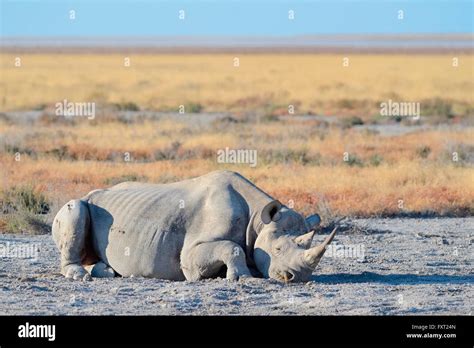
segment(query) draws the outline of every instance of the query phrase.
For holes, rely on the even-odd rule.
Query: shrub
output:
[[[461,143],[449,143],[447,147],[445,155],[445,159],[456,164],[463,165],[474,165],[474,145],[467,144]]]
[[[48,106],[48,105],[44,103],[40,103],[42,104],[39,104],[33,107],[33,110],[37,111],[41,111],[45,110]]]
[[[0,122],[6,123],[7,124],[11,124],[13,123],[11,119],[8,115],[4,113],[0,113]]]
[[[336,216],[333,211],[326,197],[322,194],[318,194],[317,197],[317,212],[321,219],[321,226],[329,226],[333,224],[336,220]]]
[[[20,145],[5,143],[4,146],[4,151],[7,153],[15,155],[16,153],[25,154],[34,158],[38,157],[36,151],[30,148],[25,147],[21,147]]]
[[[421,114],[425,116],[441,116],[449,119],[454,117],[453,107],[452,103],[447,101],[440,98],[431,99],[425,100],[421,102]]]
[[[378,154],[375,154],[371,156],[369,161],[372,166],[378,166],[383,162],[383,158],[382,156]]]
[[[341,122],[343,128],[350,128],[357,125],[362,125],[364,124],[363,120],[359,117],[355,116],[351,116],[353,117],[343,118]]]
[[[35,190],[30,186],[22,186],[18,187],[14,187],[8,190],[2,192],[0,199],[1,210],[0,225],[0,231],[8,233],[29,233],[40,234],[49,233],[50,227],[46,222],[47,218],[47,214],[50,210],[50,205],[46,198],[42,193]]]
[[[0,219],[0,231],[7,233],[12,233],[17,234],[17,233],[40,234],[46,234],[50,233],[51,229],[50,225],[46,221],[45,217],[26,212],[18,212],[10,214],[3,215]]]
[[[47,214],[50,209],[49,203],[44,195],[40,192],[35,191],[32,186],[26,186],[14,187],[9,190],[3,192],[1,199],[2,210],[4,214],[11,212],[27,212],[33,214]]]
[[[68,146],[64,145],[62,145],[62,146],[48,150],[45,153],[52,156],[57,159],[61,161],[64,160],[72,160],[76,159],[70,152]]]
[[[230,116],[226,116],[222,118],[218,118],[212,121],[211,126],[217,131],[225,131],[230,127],[237,124],[246,122],[248,121],[244,118],[238,118]]]
[[[45,126],[48,126],[56,124],[61,125],[75,125],[76,123],[77,118],[75,117],[70,117],[60,116],[53,114],[45,112],[41,114],[37,120],[38,124]]]
[[[358,107],[360,103],[358,100],[350,99],[339,99],[338,101],[337,99],[336,105],[338,108],[347,109],[354,109]]]
[[[260,155],[266,163],[284,163],[282,164],[296,163],[304,165],[320,165],[321,157],[319,154],[314,155],[310,155],[305,149],[300,150],[282,149],[277,150],[265,151]]]
[[[361,167],[364,165],[362,159],[355,155],[349,154],[348,159],[343,161],[346,163],[346,164],[352,167],[353,166],[357,166]]]
[[[260,121],[265,123],[278,121],[279,120],[279,116],[267,113],[268,114],[263,115],[260,119]]]
[[[203,106],[199,103],[195,103],[191,102],[184,105],[186,114],[187,113],[199,113],[203,110]]]
[[[117,110],[122,111],[140,111],[140,108],[136,103],[132,102],[122,102],[120,103],[116,103],[112,104]]]
[[[431,153],[431,149],[430,147],[425,145],[426,146],[422,146],[418,148],[417,148],[416,152],[418,156],[424,159],[426,159],[429,155]]]
[[[178,141],[176,141],[172,143],[170,147],[163,149],[159,149],[155,150],[153,155],[155,160],[157,161],[164,160],[174,160],[178,158],[178,152],[182,144]]]

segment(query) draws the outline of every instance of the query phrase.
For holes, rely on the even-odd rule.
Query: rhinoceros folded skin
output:
[[[173,280],[194,280],[217,276],[226,265],[228,278],[233,279],[251,275],[250,269],[254,267],[264,276],[289,281],[304,267],[314,269],[314,258],[306,262],[311,238],[306,238],[304,249],[295,237],[308,233],[311,227],[319,223],[319,217],[313,216],[305,220],[301,215],[283,205],[261,190],[238,173],[226,171],[217,171],[195,178],[169,184],[156,184],[125,182],[106,189],[94,190],[80,200],[69,201],[58,213],[53,223],[53,237],[61,252],[61,265],[64,276],[76,279],[87,275],[83,267],[93,262],[97,266],[91,270],[92,276],[109,276],[115,274],[123,276],[139,276]],[[285,262],[273,256],[272,245],[283,240],[291,241],[292,250],[298,247],[300,267],[290,266],[291,270],[286,269]],[[267,232],[258,249],[261,255],[256,265],[254,256],[255,244],[262,230]]]

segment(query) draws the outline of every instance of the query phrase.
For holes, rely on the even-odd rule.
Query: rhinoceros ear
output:
[[[319,215],[318,214],[314,214],[314,215],[309,216],[305,219],[308,226],[310,230],[314,229],[320,225],[321,219]]]
[[[280,212],[279,212],[282,206],[282,205],[278,200],[274,200],[266,205],[263,209],[261,213],[261,219],[264,224],[268,224],[272,221],[278,221],[280,217]]]

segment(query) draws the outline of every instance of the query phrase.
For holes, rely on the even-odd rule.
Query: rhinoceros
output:
[[[318,246],[310,247],[316,228],[320,222],[320,217],[316,214],[306,218],[274,199],[238,173],[227,171],[216,171],[202,176],[174,183],[160,184],[125,182],[106,189],[94,190],[81,199],[71,200],[60,209],[53,221],[52,235],[61,255],[61,272],[66,278],[89,280],[93,277],[134,276],[148,277],[179,281],[183,280],[194,281],[205,278],[224,276],[229,280],[257,276],[288,282],[307,281],[335,235],[335,230]]]

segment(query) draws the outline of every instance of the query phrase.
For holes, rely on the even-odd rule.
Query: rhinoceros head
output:
[[[313,271],[319,262],[327,247],[334,237],[336,229],[330,234],[322,244],[310,248],[314,233],[314,228],[319,224],[320,218],[316,214],[305,219],[293,210],[281,205],[278,201],[273,201],[264,208],[261,213],[261,218],[263,225],[255,242],[254,249],[254,260],[257,267],[264,277],[278,280],[286,282],[300,282],[309,280]]]

